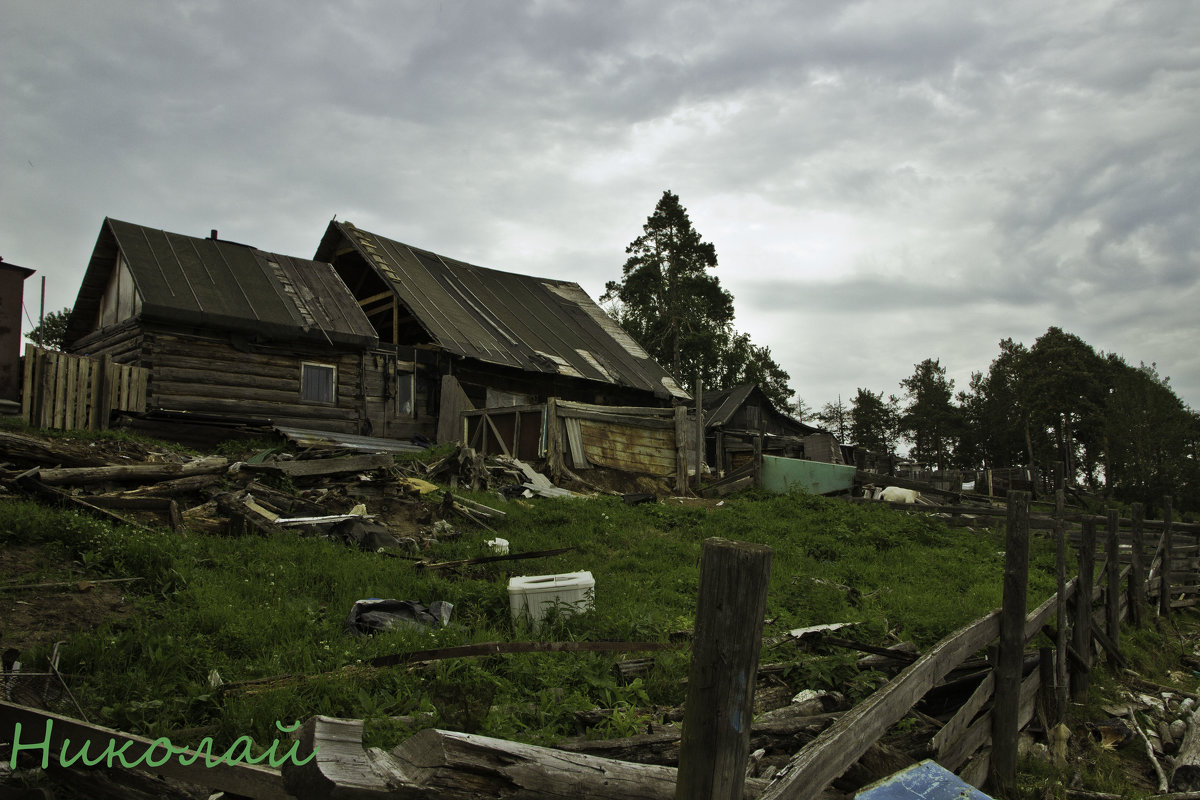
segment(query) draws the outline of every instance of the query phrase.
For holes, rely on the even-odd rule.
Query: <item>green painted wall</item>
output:
[[[852,489],[856,468],[851,466],[763,455],[761,479],[762,487],[772,492],[785,493],[792,489],[799,488],[814,494],[824,494]]]

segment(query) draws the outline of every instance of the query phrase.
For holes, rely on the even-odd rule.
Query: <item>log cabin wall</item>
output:
[[[115,362],[150,368],[151,372],[146,408],[227,414],[232,418],[269,420],[277,424],[342,433],[368,435],[407,440],[418,434],[432,440],[436,419],[436,365],[414,362],[411,347],[406,360],[395,348],[362,353],[299,343],[249,343],[242,338],[198,330],[176,330],[132,320],[85,337],[72,349],[94,356],[111,355]],[[303,399],[301,393],[303,364],[336,368],[336,388],[332,403]],[[411,394],[407,409],[401,407],[402,381]]]

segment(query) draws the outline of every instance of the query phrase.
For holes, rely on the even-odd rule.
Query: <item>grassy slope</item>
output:
[[[676,704],[683,698],[687,651],[660,653],[647,681],[620,687],[611,676],[615,656],[599,654],[535,654],[443,662],[431,668],[370,670],[353,665],[374,655],[478,641],[529,638],[514,631],[508,608],[507,576],[589,570],[596,576],[595,611],[546,626],[537,638],[666,640],[670,632],[692,626],[701,542],[713,536],[766,543],[775,549],[768,609],[768,637],[805,624],[861,621],[854,636],[876,643],[904,638],[922,647],[1000,604],[1002,543],[997,533],[951,530],[928,518],[811,496],[734,498],[713,511],[669,503],[629,507],[614,499],[524,501],[505,505],[509,516],[497,529],[517,552],[572,546],[578,551],[544,560],[474,567],[460,575],[423,573],[410,563],[292,534],[238,539],[129,531],[24,501],[0,500],[0,543],[46,541],[65,549],[98,576],[138,576],[135,621],[101,626],[68,642],[60,668],[75,675],[73,690],[96,721],[155,736],[193,727],[216,726],[218,744],[246,734],[264,746],[277,736],[272,724],[323,714],[376,719],[369,732],[372,744],[393,745],[410,730],[382,718],[463,705],[500,708],[482,721],[482,733],[539,742],[574,734],[574,710]],[[403,630],[365,639],[342,632],[352,602],[365,596],[455,603],[452,625],[436,632]],[[792,689],[831,686],[861,697],[875,684],[852,669],[852,653],[806,655],[786,677]],[[463,537],[439,545],[427,555],[440,560],[482,555],[489,532],[465,527]],[[257,692],[215,692],[208,683],[212,669],[228,683],[290,673],[307,678]],[[1051,548],[1039,538],[1030,583],[1031,605],[1053,592]],[[593,734],[629,734],[641,720],[632,709]],[[797,659],[795,645],[785,644],[763,653],[764,662]]]

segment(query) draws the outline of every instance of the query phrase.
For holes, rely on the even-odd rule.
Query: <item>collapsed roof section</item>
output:
[[[587,295],[577,283],[533,277],[476,266],[437,255],[355,227],[352,223],[331,221],[315,257],[332,263],[365,309],[382,341],[400,344],[430,343],[458,356],[530,372],[559,375],[644,390],[662,398],[690,399],[666,371]]]
[[[132,317],[286,340],[305,340],[361,348],[374,347],[379,340],[352,294],[329,264],[266,252],[243,244],[217,239],[192,237],[105,218],[68,325],[67,342],[74,342],[94,331]]]

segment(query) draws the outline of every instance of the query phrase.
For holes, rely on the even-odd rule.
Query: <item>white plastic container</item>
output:
[[[499,555],[507,555],[509,552],[509,541],[502,538],[495,538],[497,539],[486,540],[485,545],[489,547],[494,554]]]
[[[511,610],[514,620],[518,622],[528,617],[536,628],[545,617],[552,606],[557,606],[563,610],[586,611],[594,608],[594,579],[589,571],[553,575],[531,576],[518,576],[510,578],[508,588]]]

